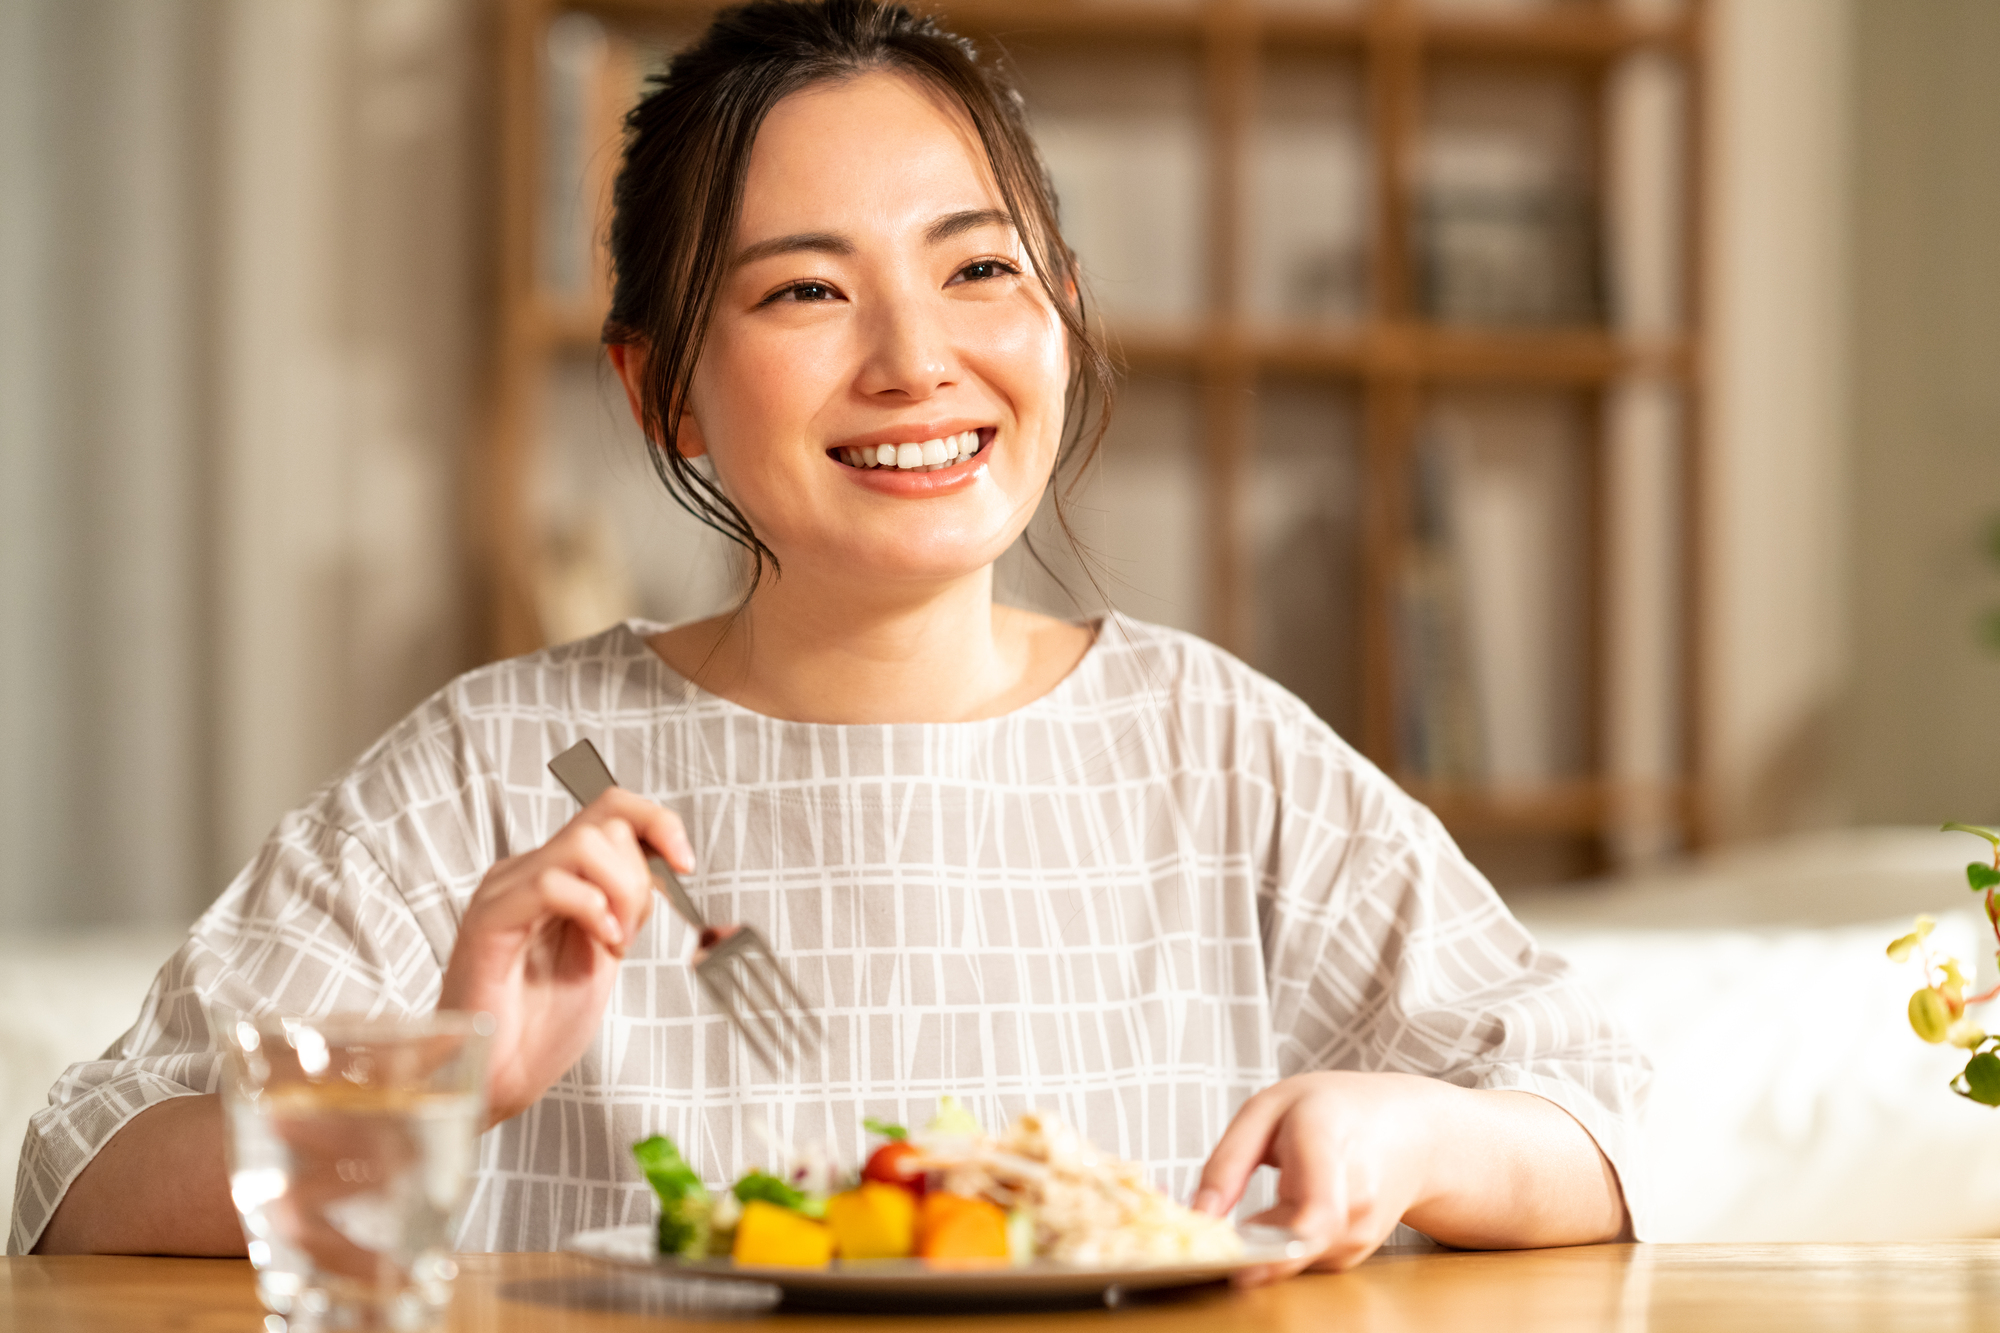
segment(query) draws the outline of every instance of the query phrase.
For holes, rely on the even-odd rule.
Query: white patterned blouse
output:
[[[220,1087],[205,1015],[214,1004],[245,1011],[423,1013],[434,1006],[462,911],[490,865],[547,841],[576,810],[544,764],[581,737],[593,740],[623,784],[682,813],[700,865],[687,884],[708,917],[762,929],[829,1026],[823,1056],[780,1081],[765,1073],[690,983],[688,929],[662,906],[631,947],[594,1044],[534,1107],[484,1136],[462,1249],[550,1249],[576,1229],[649,1218],[652,1201],[626,1146],[656,1131],[670,1135],[711,1183],[768,1160],[768,1144],[821,1140],[843,1161],[860,1154],[863,1116],[922,1121],[951,1092],[991,1126],[1032,1105],[1057,1112],[1184,1199],[1233,1111],[1257,1089],[1303,1070],[1415,1071],[1469,1087],[1530,1090],[1566,1109],[1594,1137],[1622,1178],[1635,1231],[1645,1231],[1635,1124],[1649,1066],[1560,959],[1539,949],[1436,821],[1292,696],[1219,649],[1184,634],[1112,616],[1076,669],[1045,697],[994,720],[949,724],[823,725],[772,720],[690,686],[649,649],[643,621],[464,675],[428,700],[278,827],[160,973],[133,1027],[103,1058],[69,1068],[30,1125],[17,1180],[9,1252],[31,1249],[73,1177],[128,1119],[154,1102]]]

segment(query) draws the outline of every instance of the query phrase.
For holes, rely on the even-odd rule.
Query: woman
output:
[[[285,1011],[479,1009],[497,1016],[490,1115],[464,1248],[550,1248],[572,1230],[647,1217],[651,1206],[625,1145],[665,1131],[711,1181],[766,1159],[762,1136],[858,1155],[861,1117],[922,1118],[948,1092],[993,1124],[1031,1103],[1055,1111],[1212,1213],[1235,1208],[1260,1162],[1280,1172],[1270,1218],[1302,1231],[1322,1267],[1358,1263],[1404,1221],[1453,1245],[1518,1246],[1606,1240],[1631,1230],[1622,1186],[1644,1066],[1557,961],[1539,952],[1433,820],[1284,691],[1200,640],[1113,617],[1076,625],[993,604],[992,562],[1020,536],[1063,455],[1088,453],[1084,408],[1105,373],[1016,96],[957,38],[864,0],[756,5],[724,15],[632,113],[616,200],[610,356],[670,489],[753,553],[752,593],[734,615],[671,628],[638,624],[468,674],[432,698],[280,827],[161,975],[137,1025],[107,1059],[71,1069],[31,1128],[15,1204],[14,1249],[241,1253],[222,1173],[216,1061],[201,1016],[209,1005]],[[783,955],[829,1029],[823,1055],[780,1077],[761,1069],[689,985],[687,928],[651,907],[645,847],[675,863],[712,919],[755,923]],[[543,765],[586,736],[628,786],[576,811]]]

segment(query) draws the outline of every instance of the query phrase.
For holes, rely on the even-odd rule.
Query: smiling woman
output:
[[[992,572],[1067,459],[1085,457],[1101,431],[1105,366],[1017,99],[970,46],[893,6],[766,2],[730,11],[662,76],[630,118],[613,232],[617,287],[605,338],[662,477],[680,499],[756,555],[745,598],[730,615],[674,627],[639,622],[469,674],[436,695],[279,828],[162,972],[139,1022],[112,1053],[65,1075],[25,1146],[11,1244],[22,1249],[227,1250],[236,1243],[222,1177],[216,1057],[204,1013],[481,1010],[496,1018],[479,1171],[461,1248],[547,1248],[582,1228],[645,1219],[651,1205],[625,1146],[664,1133],[711,1182],[759,1164],[761,1137],[856,1159],[864,1116],[909,1122],[955,1094],[991,1126],[1038,1106],[1213,1214],[1238,1208],[1259,1164],[1278,1169],[1269,1221],[1293,1227],[1323,1266],[1358,1263],[1404,1221],[1454,1245],[1515,1246],[1604,1240],[1644,1224],[1629,1157],[1646,1066],[1561,961],[1539,950],[1434,820],[1291,696],[1210,644],[1114,615],[1074,624],[995,604]],[[673,863],[705,917],[754,925],[786,959],[828,1033],[822,1052],[781,1073],[763,1068],[688,982],[689,927],[654,912],[647,849]],[[543,764],[582,738],[627,780],[576,814]]]

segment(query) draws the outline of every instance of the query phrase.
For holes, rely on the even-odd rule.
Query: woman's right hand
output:
[[[494,863],[469,901],[444,977],[438,1008],[491,1014],[495,1021],[487,1077],[488,1127],[510,1118],[537,1100],[582,1054],[597,1032],[626,947],[651,914],[653,895],[645,848],[650,847],[684,875],[694,870],[691,846],[678,815],[615,786],[603,793],[539,849]]]

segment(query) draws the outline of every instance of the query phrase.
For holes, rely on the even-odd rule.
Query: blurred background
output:
[[[1922,1067],[1917,1110],[1839,1053],[1849,1083],[1745,1098],[1726,1125],[1698,1076],[1729,1040],[1746,1070],[1777,1057],[1740,1046],[1741,1005],[1807,1010],[1796,971],[1771,995],[1730,989],[1775,949],[1818,962],[1812,996],[1848,995],[1897,1071],[1936,1056],[1896,1027],[1908,983],[1880,960],[1875,921],[1960,901],[1961,848],[1907,826],[2000,818],[2000,257],[2000,6],[1977,0],[965,0],[938,11],[1007,56],[1021,82],[1100,316],[1127,364],[1114,431],[1077,497],[1098,580],[1124,612],[1204,633],[1272,674],[1433,806],[1523,915],[1596,974],[1654,1046],[1683,1161],[1737,1144],[1729,1203],[1682,1198],[1680,1237],[2000,1229],[2000,1186],[1955,1213],[1896,1208],[1932,1167],[1875,1153],[1879,1181],[1758,1215],[1770,1178],[1915,1123],[1937,1144],[1994,1137]],[[470,666],[637,616],[681,620],[721,606],[736,574],[728,553],[659,490],[595,340],[604,292],[597,238],[619,121],[646,72],[702,25],[709,6],[653,0],[0,0],[0,748],[0,1115],[27,1114],[56,1070],[123,1028],[153,967],[276,821],[430,691]],[[1081,606],[1016,553],[1002,573],[1009,597],[1071,615]]]

